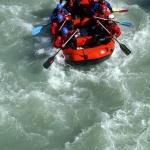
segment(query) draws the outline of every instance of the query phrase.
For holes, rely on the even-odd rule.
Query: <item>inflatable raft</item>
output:
[[[115,42],[113,40],[109,42],[106,44],[100,44],[99,46],[91,47],[87,45],[91,45],[92,36],[87,36],[85,37],[81,37],[77,38],[77,44],[78,48],[77,49],[73,49],[69,48],[65,49],[62,50],[64,59],[67,63],[72,65],[89,64],[94,64],[99,63],[105,60],[110,57],[112,53],[114,50]]]
[[[75,64],[93,64],[101,62],[110,57],[110,56],[114,50],[115,46],[115,44],[114,40],[109,41],[111,42],[105,43],[101,43],[101,44],[97,46],[91,47],[92,38],[94,37],[90,36],[81,36],[76,38],[77,40],[77,49],[75,49],[67,48],[62,50],[64,55],[63,56],[66,62],[72,65]],[[89,18],[79,18],[74,20],[74,26],[75,28],[79,28],[81,27],[83,28],[89,26]]]
[[[90,48],[92,37],[93,36],[87,36],[81,35],[81,37],[78,37],[77,40],[77,47],[79,48],[75,49],[67,48],[62,50],[64,59],[67,63],[72,65],[87,64],[93,64],[101,62],[105,60],[110,57],[112,53],[114,50],[115,43],[114,40],[111,41],[106,44],[102,44],[102,42],[99,46],[91,47]],[[75,28],[80,28],[89,27],[90,25],[90,19],[85,17],[83,18],[79,18],[74,20],[73,23]],[[82,9],[85,14],[89,13],[89,5],[88,0],[82,0],[80,2]]]

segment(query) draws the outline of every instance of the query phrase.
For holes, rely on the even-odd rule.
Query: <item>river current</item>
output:
[[[150,149],[150,40],[150,2],[147,0],[135,0],[131,1],[127,0],[122,1],[116,0],[110,0],[111,5],[118,9],[130,9],[125,13],[116,13],[114,14],[117,21],[125,21],[133,23],[131,27],[120,26],[122,33],[118,40],[129,48],[132,52],[129,56],[125,55],[117,44],[114,52],[110,58],[101,64],[89,66],[73,67],[66,65],[63,59],[58,54],[52,66],[47,70],[42,66],[49,56],[57,51],[50,42],[51,38],[48,33],[48,27],[39,34],[35,36],[31,35],[31,30],[35,27],[47,24],[50,16],[58,1],[54,0],[25,0],[14,0],[12,1],[0,0],[0,150],[146,150]]]

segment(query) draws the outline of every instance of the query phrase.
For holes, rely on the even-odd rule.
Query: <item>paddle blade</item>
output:
[[[115,13],[115,11],[120,11],[118,9],[113,7],[112,9]]]
[[[128,55],[132,52],[123,44],[119,43],[120,47],[125,54]]]
[[[42,26],[38,26],[40,27],[37,27],[33,29],[32,30],[32,35],[36,35],[37,34],[41,31],[43,27]]]
[[[54,61],[54,56],[47,59],[47,60],[43,65],[44,68],[47,69],[49,68]]]
[[[129,10],[127,9],[119,10],[116,8],[112,8],[113,12],[117,12],[121,13],[126,12]]]
[[[121,25],[129,27],[133,24],[129,22],[119,22]]]
[[[127,10],[129,9],[125,9],[124,10],[120,10],[117,12],[121,13],[129,11]]]

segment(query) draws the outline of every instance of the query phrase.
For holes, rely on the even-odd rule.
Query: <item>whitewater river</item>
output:
[[[150,150],[150,10],[150,4],[149,0],[135,0],[131,2],[130,0],[109,0],[112,6],[119,9],[129,9],[128,13],[115,13],[116,20],[131,22],[133,24],[130,28],[119,25],[123,34],[117,39],[124,44],[133,52],[128,56],[124,54],[117,43],[115,50],[111,57],[103,63],[97,65],[81,67],[72,67],[67,66],[59,54],[50,68],[47,70],[42,66],[49,56],[57,51],[50,42],[51,38],[48,33],[49,29],[45,28],[41,33],[35,36],[31,35],[31,30],[35,27],[47,24],[51,13],[58,2],[55,0],[0,0],[0,150]]]

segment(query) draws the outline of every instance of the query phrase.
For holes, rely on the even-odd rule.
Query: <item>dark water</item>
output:
[[[113,0],[109,1],[113,7],[120,9],[129,8],[128,13],[116,13],[115,16],[117,21],[123,21],[132,22],[133,25],[129,28],[120,25],[122,33],[118,40],[125,45],[132,51],[131,55],[127,56],[122,52],[117,42],[115,50],[110,59],[101,64],[90,66],[76,68],[67,66],[59,54],[50,68],[46,71],[42,66],[48,56],[56,51],[49,42],[51,38],[48,33],[48,28],[36,36],[31,36],[31,31],[34,27],[47,24],[49,21],[49,17],[57,2],[53,0],[38,1],[28,0],[25,1],[21,0],[7,1],[1,0],[0,5],[0,92],[0,150],[94,150],[148,150],[150,146],[150,66],[150,45],[149,41],[150,37],[150,26],[149,1],[134,1],[124,0],[126,1]]]
[[[150,1],[148,0],[134,0],[132,1],[126,0],[127,4],[134,5],[132,4],[136,4],[140,6],[141,8],[146,10],[149,11],[150,5]]]

